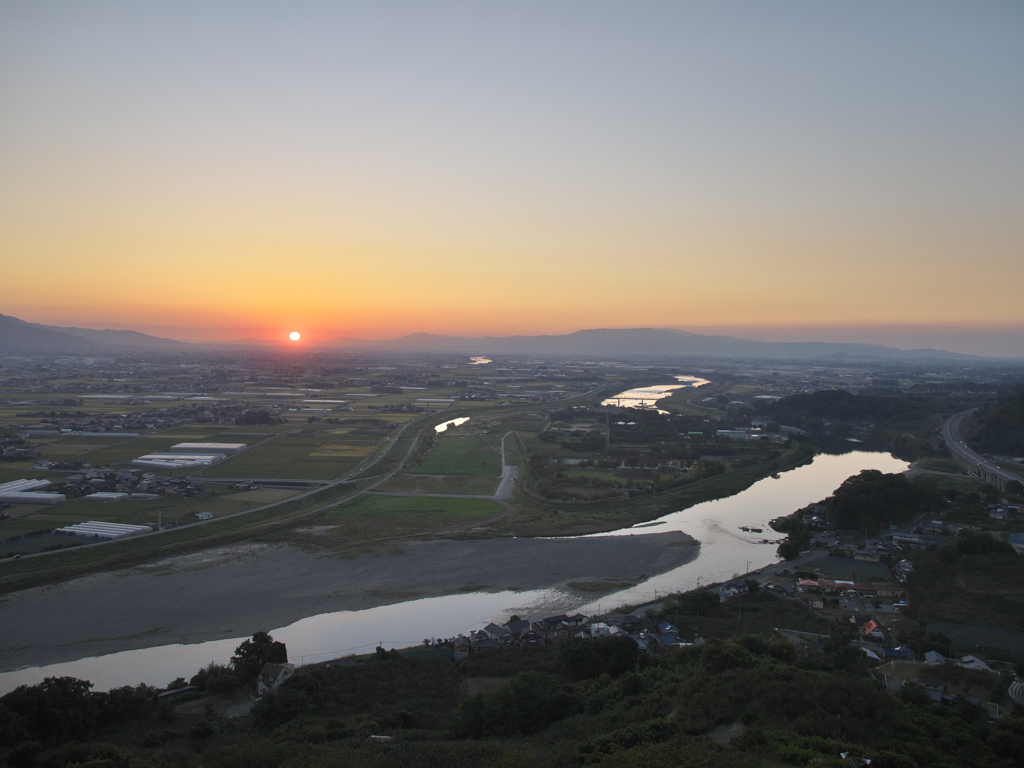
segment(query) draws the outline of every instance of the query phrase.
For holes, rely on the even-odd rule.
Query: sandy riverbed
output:
[[[0,602],[0,671],[175,643],[192,643],[248,635],[258,630],[284,626],[308,616],[342,610],[357,610],[414,599],[477,590],[538,589],[588,581],[634,581],[675,568],[695,558],[700,550],[694,539],[679,532],[573,539],[508,539],[416,542],[378,549],[354,559],[312,553],[286,545],[246,545],[210,550],[126,570],[95,575],[54,586],[31,589],[9,595]]]

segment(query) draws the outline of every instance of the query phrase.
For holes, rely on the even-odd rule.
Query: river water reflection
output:
[[[884,453],[857,451],[841,455],[818,455],[813,462],[782,474],[779,479],[766,478],[732,497],[706,502],[643,525],[599,535],[624,536],[682,530],[701,541],[700,556],[685,565],[647,580],[637,586],[588,603],[578,595],[558,590],[513,591],[446,595],[358,611],[343,611],[309,617],[270,632],[287,644],[292,662],[308,663],[371,650],[381,640],[387,648],[419,644],[426,637],[449,637],[480,627],[495,619],[502,621],[513,613],[532,618],[578,610],[586,613],[654,599],[659,595],[725,579],[778,561],[774,541],[780,537],[766,526],[769,520],[825,498],[848,477],[868,468],[901,473],[908,464]],[[0,695],[21,684],[34,684],[49,676],[69,675],[91,680],[97,690],[142,682],[162,686],[178,676],[189,677],[212,660],[226,663],[241,637],[188,645],[173,645],[137,650],[0,674]],[[761,534],[742,532],[740,526],[764,528]]]
[[[615,406],[656,410],[658,413],[667,414],[668,412],[657,408],[652,404],[674,390],[685,388],[694,388],[708,384],[708,380],[688,375],[677,375],[673,377],[681,383],[672,385],[651,385],[643,387],[639,387],[622,392],[604,400],[600,405],[607,406]]]
[[[459,418],[452,419],[439,424],[434,427],[436,433],[446,432],[449,427],[454,427],[459,426],[469,421],[471,417],[457,417]]]

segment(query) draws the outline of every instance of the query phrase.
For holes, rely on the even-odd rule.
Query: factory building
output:
[[[52,492],[45,492],[40,490],[52,486],[49,480],[36,480],[22,479],[0,484],[0,502],[19,504],[54,504],[66,501],[66,495]]]
[[[223,460],[228,457],[223,453],[196,454],[180,453],[168,453],[158,452],[141,456],[131,462],[135,466],[159,469],[172,469],[193,468],[197,469]]]
[[[56,529],[54,533],[60,533],[106,539],[114,539],[132,535],[151,532],[152,530],[149,526],[93,521],[90,521]]]
[[[213,453],[234,454],[244,450],[248,445],[244,443],[218,443],[208,442],[200,443],[184,442],[172,446],[170,450],[180,453]]]

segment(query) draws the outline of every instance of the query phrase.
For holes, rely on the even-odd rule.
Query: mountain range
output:
[[[974,356],[933,349],[903,350],[878,344],[819,342],[766,342],[719,335],[712,336],[665,328],[629,328],[625,329],[589,329],[561,335],[464,337],[452,337],[433,334],[416,333],[389,340],[371,341],[343,338],[329,342],[329,346],[347,348],[367,348],[426,352],[430,351],[459,352],[479,355],[494,354],[580,355],[598,357],[611,355],[721,357],[770,359],[848,358],[853,359],[975,359]]]
[[[188,343],[154,336],[130,330],[98,330],[74,327],[50,326],[27,322],[15,317],[0,314],[0,351],[11,353],[72,353],[77,354],[110,352],[119,349],[129,348],[174,349],[184,350],[197,347]]]
[[[474,355],[513,354],[601,357],[617,356],[703,357],[822,360],[979,360],[984,358],[934,349],[905,350],[878,344],[826,342],[766,342],[719,335],[711,336],[664,328],[627,328],[623,329],[588,329],[559,335],[458,337],[424,333],[415,333],[389,340],[336,339],[320,344],[322,348],[426,353],[433,352],[462,353]],[[251,348],[273,343],[250,339],[224,344],[196,344],[158,337],[130,330],[101,330],[43,325],[0,314],[0,351],[15,354],[37,353],[100,354],[126,349],[147,349],[169,351],[198,351],[228,347]]]

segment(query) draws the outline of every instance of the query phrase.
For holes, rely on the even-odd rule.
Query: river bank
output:
[[[287,545],[252,544],[223,547],[10,594],[0,604],[0,672],[155,646],[196,643],[250,635],[255,631],[283,626],[312,615],[341,611],[355,611],[427,597],[465,593],[554,588],[579,593],[580,603],[597,594],[577,591],[572,583],[610,592],[681,566],[697,558],[700,543],[683,532],[674,531],[626,536],[561,539],[506,539],[416,542],[374,549],[362,557],[351,559],[313,553]]]

